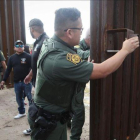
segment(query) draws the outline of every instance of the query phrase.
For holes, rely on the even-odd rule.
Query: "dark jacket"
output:
[[[41,34],[37,40],[36,38],[36,42],[35,40],[32,53],[31,61],[31,65],[33,74],[33,85],[35,86],[36,77],[37,69],[37,62],[40,51],[41,48],[44,41],[44,40],[50,38],[46,35],[45,31],[42,35]]]

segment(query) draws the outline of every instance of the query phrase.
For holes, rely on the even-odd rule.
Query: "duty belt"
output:
[[[44,110],[45,109],[38,107],[34,102],[34,105],[38,108],[38,112],[36,118],[39,116],[42,116],[47,120],[60,121],[63,125],[65,123],[72,118],[73,114],[68,111],[67,112],[57,113],[52,113],[48,111]]]

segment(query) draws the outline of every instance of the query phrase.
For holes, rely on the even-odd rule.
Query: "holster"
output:
[[[34,135],[35,140],[46,140],[46,139],[56,127],[57,126],[57,122],[60,121],[61,124],[65,124],[70,118],[71,120],[72,114],[69,112],[65,112],[58,114],[53,114],[37,106],[36,106],[34,102],[32,102],[32,104],[30,106],[28,111],[30,119],[33,121],[34,121],[34,128],[38,128],[38,130]]]
[[[28,113],[31,120],[35,121],[35,120],[37,117],[39,109],[37,107],[32,100],[32,103],[29,107]]]
[[[34,136],[35,139],[38,140],[46,140],[46,139],[56,127],[57,126],[57,122],[53,121],[47,121],[44,117],[40,116],[35,120],[35,127],[39,128],[39,129]]]

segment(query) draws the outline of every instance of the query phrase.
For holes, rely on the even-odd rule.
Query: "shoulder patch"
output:
[[[4,55],[2,51],[0,51],[1,54],[4,58]]]
[[[68,53],[66,57],[67,60],[77,65],[78,63],[82,62],[82,60],[80,56],[76,54],[74,54]]]
[[[74,46],[74,48],[81,48],[79,47],[81,46],[78,45]]]

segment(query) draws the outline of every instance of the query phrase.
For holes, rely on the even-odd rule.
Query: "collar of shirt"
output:
[[[77,50],[73,47],[75,46],[71,46],[59,38],[59,37],[55,35],[54,34],[53,39],[61,43],[71,49],[77,53]]]
[[[84,48],[82,49],[88,50],[89,49],[89,45],[88,47],[85,41],[85,39],[84,39],[80,41],[80,45]]]
[[[39,36],[36,40],[40,40],[42,36],[46,35],[45,31],[44,33]]]
[[[45,36],[47,36],[49,38],[45,32],[39,36],[34,43],[33,49],[39,41]]]
[[[17,51],[15,54],[19,56],[23,55],[24,54],[25,54],[24,50],[23,52],[18,54]]]

